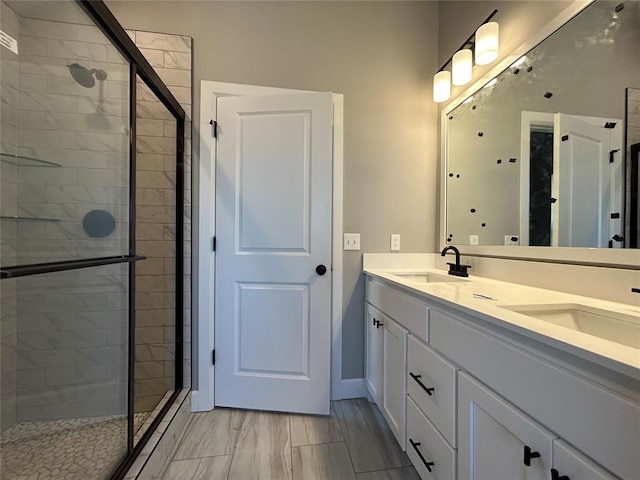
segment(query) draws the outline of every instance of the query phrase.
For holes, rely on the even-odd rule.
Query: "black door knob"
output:
[[[318,265],[316,268],[316,273],[321,276],[325,274],[327,271],[327,270],[326,266],[322,265]]]

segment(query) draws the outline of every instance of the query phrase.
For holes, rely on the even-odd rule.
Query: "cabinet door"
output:
[[[554,436],[503,399],[464,373],[460,373],[458,387],[458,409],[459,421],[458,430],[459,479],[464,480],[548,480],[552,463],[552,443]]]
[[[369,394],[377,405],[380,405],[383,367],[382,363],[383,359],[382,344],[383,335],[382,326],[382,314],[367,302],[365,305],[366,337],[366,360],[365,364],[366,372],[366,386]]]
[[[553,445],[553,468],[551,472],[551,476],[552,480],[557,480],[561,479],[566,480],[614,480],[615,478],[562,440],[554,440]]]
[[[408,331],[387,317],[383,318],[383,374],[382,411],[392,431],[404,451],[406,447],[406,375],[407,349],[407,337]]]

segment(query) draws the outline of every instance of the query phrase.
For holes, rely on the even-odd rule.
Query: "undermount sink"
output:
[[[466,282],[467,280],[457,277],[449,275],[442,275],[430,273],[395,273],[393,274],[404,279],[411,280],[420,283],[452,282]]]
[[[532,305],[500,306],[502,308],[560,326],[611,341],[634,348],[640,349],[640,317],[600,309],[577,304],[553,304],[551,305]]]

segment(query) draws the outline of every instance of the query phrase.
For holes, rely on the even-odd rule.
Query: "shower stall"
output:
[[[183,238],[183,172],[185,112],[117,21],[101,1],[0,1],[0,480],[25,479],[121,479],[163,418],[182,386]]]

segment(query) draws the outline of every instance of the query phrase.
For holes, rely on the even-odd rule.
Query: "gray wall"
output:
[[[112,1],[106,3],[125,28],[191,35],[194,40],[194,124],[199,125],[200,80],[206,80],[343,93],[345,99],[344,232],[360,232],[362,252],[388,252],[390,233],[402,234],[402,252],[422,252],[436,250],[437,106],[431,100],[432,75],[437,68],[438,2],[161,2],[159,8],[151,8],[148,1]],[[344,252],[343,378],[363,377],[363,313],[364,285],[361,274],[361,252]],[[198,149],[198,134],[195,130],[194,147]]]

